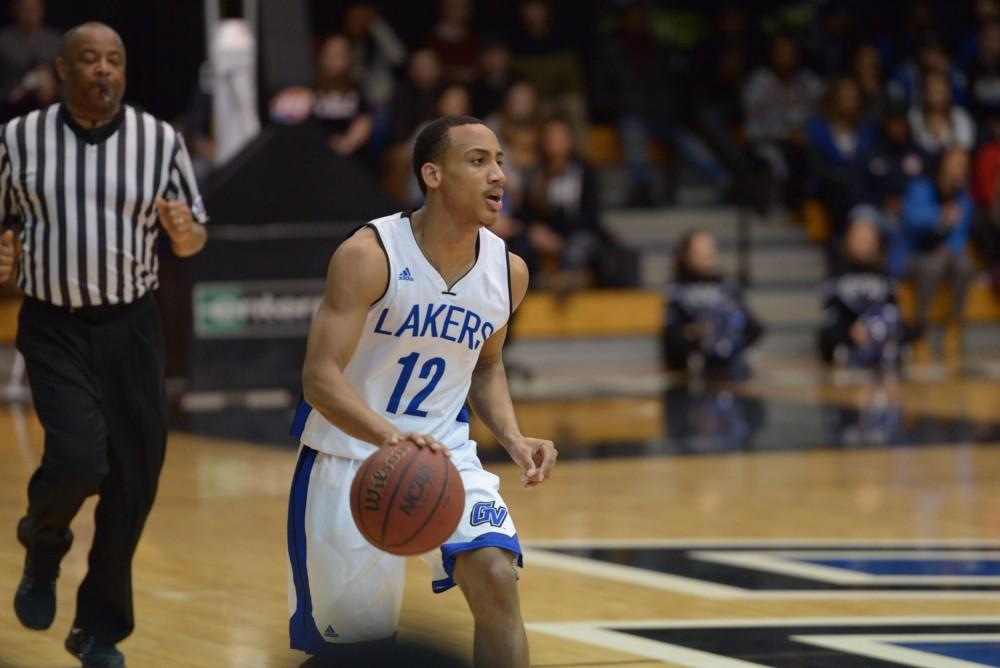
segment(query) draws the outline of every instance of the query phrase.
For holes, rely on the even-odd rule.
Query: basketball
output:
[[[455,531],[464,508],[465,492],[458,470],[447,456],[418,446],[409,440],[394,445],[382,447],[364,461],[354,478],[351,489],[351,511],[360,533],[377,548],[398,555],[418,555],[437,548]]]

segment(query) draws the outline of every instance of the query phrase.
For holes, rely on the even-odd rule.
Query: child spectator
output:
[[[894,283],[885,270],[881,255],[879,231],[875,220],[869,214],[853,217],[844,238],[842,266],[822,285],[823,320],[818,337],[821,356],[826,363],[894,372],[899,366],[905,331],[897,304]]]
[[[707,232],[695,231],[687,234],[680,240],[675,256],[674,280],[666,288],[667,305],[662,349],[665,366],[672,370],[686,370],[700,368],[708,377],[738,380],[749,376],[749,368],[745,359],[746,350],[763,334],[763,329],[744,303],[741,289],[736,282],[722,278],[718,270],[717,247],[714,237]]]

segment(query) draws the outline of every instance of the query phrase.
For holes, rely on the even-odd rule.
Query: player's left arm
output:
[[[470,406],[508,452],[514,462],[522,468],[521,480],[528,488],[547,480],[559,454],[550,440],[526,437],[520,431],[508,388],[502,356],[502,350],[506,335],[506,326],[493,334],[483,345],[477,365],[473,373],[469,399]],[[528,268],[521,258],[509,253],[511,277],[511,296],[514,310],[519,306],[527,290],[528,282]]]

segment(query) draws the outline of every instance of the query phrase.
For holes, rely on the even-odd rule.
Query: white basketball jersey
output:
[[[368,406],[402,431],[429,434],[448,448],[458,448],[469,440],[468,415],[464,407],[471,383],[471,377],[484,342],[507,323],[511,313],[510,277],[506,243],[485,228],[479,230],[476,261],[472,268],[450,288],[418,247],[407,213],[399,213],[369,222],[377,234],[388,259],[389,279],[385,294],[369,310],[358,345],[343,373]],[[302,401],[291,432],[304,444],[320,452],[362,460],[374,451],[374,446],[344,433]]]

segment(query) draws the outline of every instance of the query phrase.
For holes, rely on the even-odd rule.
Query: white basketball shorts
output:
[[[288,519],[288,547],[290,560],[289,599],[291,647],[315,655],[335,655],[344,644],[384,640],[395,636],[402,600],[405,558],[384,552],[370,544],[358,531],[351,514],[349,496],[353,477],[363,462],[322,453],[303,445],[300,450],[291,489]],[[439,593],[452,588],[455,559],[459,553],[487,547],[500,547],[512,553],[517,566],[522,566],[522,555],[514,524],[499,491],[499,478],[484,470],[477,456],[475,442],[470,441],[450,453],[465,486],[466,501],[462,518],[454,534],[438,549],[421,557],[433,567],[432,591]]]

